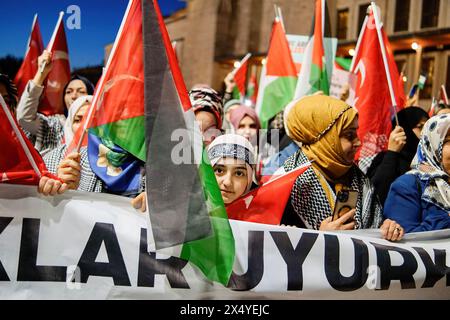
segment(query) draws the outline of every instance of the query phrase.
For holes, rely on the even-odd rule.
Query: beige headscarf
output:
[[[309,159],[313,161],[313,167],[320,171],[327,180],[334,181],[340,178],[346,174],[353,165],[346,162],[340,141],[340,135],[353,121],[357,115],[357,110],[342,101],[328,96],[320,95],[315,95],[302,98],[291,107],[286,121],[289,135],[293,139],[302,143],[302,150]]]

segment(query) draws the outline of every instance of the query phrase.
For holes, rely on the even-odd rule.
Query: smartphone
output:
[[[416,93],[418,88],[418,84],[414,84],[411,88],[409,94],[409,98],[415,97],[414,96]]]
[[[336,198],[332,219],[332,221],[336,220],[343,215],[349,211],[355,208],[357,203],[358,197],[358,191],[354,190],[342,190],[337,193]]]

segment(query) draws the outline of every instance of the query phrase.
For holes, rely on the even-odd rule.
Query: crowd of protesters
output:
[[[383,238],[393,241],[401,240],[404,233],[450,228],[450,106],[440,103],[431,119],[421,106],[410,106],[397,113],[398,124],[393,121],[387,149],[376,156],[366,174],[359,168],[354,156],[361,144],[358,134],[358,111],[343,101],[320,93],[293,101],[270,121],[269,128],[278,128],[278,140],[267,133],[260,135],[261,124],[254,107],[246,105],[240,100],[230,99],[234,84],[231,76],[225,79],[225,92],[221,94],[207,85],[201,84],[194,86],[189,93],[193,109],[224,203],[228,205],[259,186],[276,172],[287,172],[306,164],[311,164],[295,181],[280,224],[319,230],[343,230],[380,228]],[[102,179],[94,173],[89,162],[86,147],[66,155],[66,151],[91,103],[94,85],[81,75],[73,75],[64,90],[65,115],[47,116],[38,112],[45,79],[52,67],[51,54],[45,50],[38,60],[40,70],[28,83],[22,96],[18,98],[15,86],[7,76],[0,74],[0,92],[24,132],[44,160],[47,167],[57,178],[42,177],[38,189],[41,193],[52,196],[70,189],[92,192],[107,192]],[[355,206],[335,219],[332,215],[339,193],[346,190],[357,191],[357,198]],[[142,188],[131,200],[134,208],[146,212],[146,195]],[[275,139],[279,153],[268,154],[265,149],[275,146]]]

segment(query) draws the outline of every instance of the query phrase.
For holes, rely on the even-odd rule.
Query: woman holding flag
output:
[[[22,128],[27,132],[27,136],[41,154],[44,155],[61,144],[64,133],[64,123],[66,119],[64,114],[57,114],[45,115],[38,110],[44,90],[44,83],[52,68],[52,54],[45,50],[38,60],[39,68],[33,79],[29,81],[20,99],[17,111],[17,119]],[[65,113],[67,112],[73,102],[79,97],[85,95],[92,95],[94,90],[93,84],[87,79],[75,74],[64,87],[63,96],[63,102]]]
[[[71,142],[78,128],[92,101],[92,96],[82,96],[73,102],[69,110],[69,114],[64,126],[64,132],[65,143],[60,145],[46,154],[43,158],[48,170],[59,177],[64,182],[68,184],[69,189],[91,192],[102,192],[103,188],[102,182],[92,170],[89,161],[86,147],[81,147],[80,153],[74,152],[66,155],[67,147]]]
[[[357,135],[358,123],[358,115],[356,109],[337,99],[322,95],[314,95],[305,97],[293,103],[287,121],[288,130],[293,138],[302,144],[301,148],[284,163],[284,170],[290,171],[301,165],[311,162],[311,166],[301,175],[297,179],[291,192],[291,202],[293,210],[287,211],[283,219],[282,223],[319,230],[345,230],[375,228],[381,227],[381,232],[386,239],[394,241],[401,239],[402,235],[391,232],[397,225],[395,221],[387,220],[383,223],[382,208],[375,194],[374,189],[370,181],[358,168],[354,162],[356,152],[361,143]],[[332,215],[336,200],[336,193],[341,190],[352,190],[357,191],[357,199],[355,207],[333,222]]]

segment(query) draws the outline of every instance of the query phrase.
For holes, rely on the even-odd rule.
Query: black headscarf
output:
[[[64,113],[67,118],[68,113],[67,106],[66,108],[65,101],[65,93],[67,88],[71,81],[75,80],[79,80],[83,82],[85,84],[87,91],[87,95],[93,95],[94,90],[95,88],[91,81],[87,79],[87,78],[77,74],[73,74],[71,78],[67,83],[64,88],[63,93],[63,99]]]
[[[8,93],[9,97],[8,101],[5,101],[12,112],[14,112],[17,106],[18,98],[18,93],[16,85],[11,80],[8,75],[2,74],[0,72],[0,83],[4,84],[5,88]]]
[[[406,144],[401,152],[402,156],[406,158],[408,161],[412,161],[417,150],[417,147],[419,143],[419,140],[413,131],[413,130],[422,119],[429,120],[429,114],[419,107],[412,106],[404,109],[397,113],[399,124],[404,130],[406,135]],[[395,118],[392,122],[392,128],[395,128],[396,125]]]

